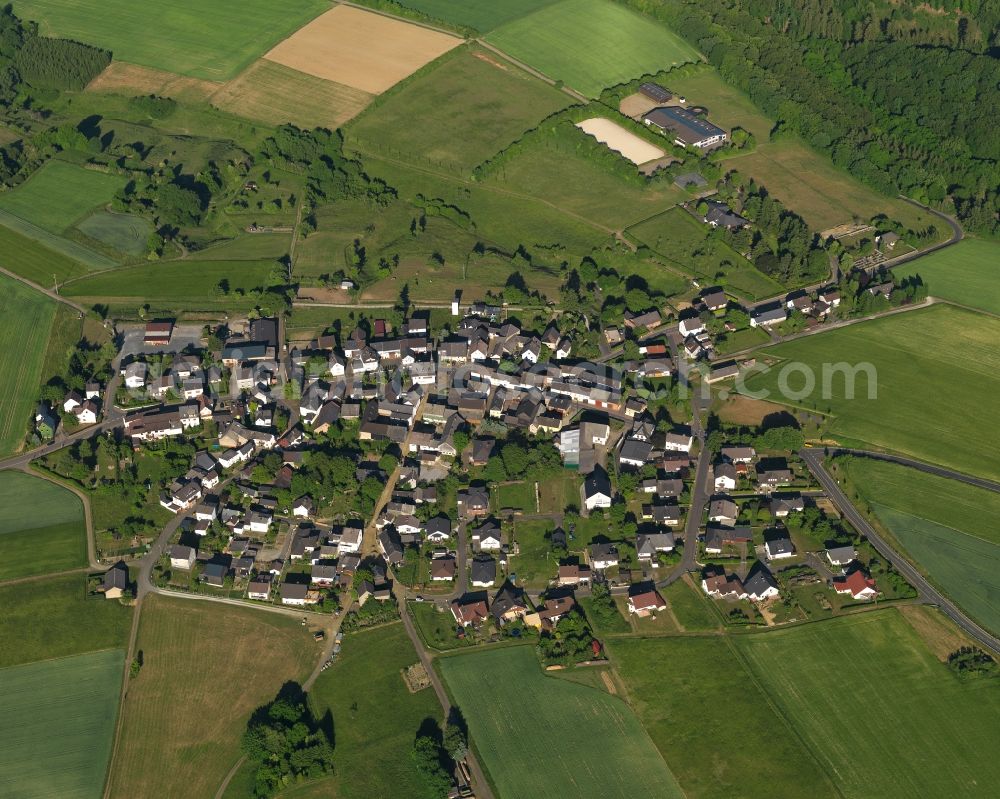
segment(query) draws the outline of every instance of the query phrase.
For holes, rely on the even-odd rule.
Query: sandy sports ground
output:
[[[609,119],[597,117],[577,123],[577,127],[584,131],[637,165],[661,158],[665,155],[665,151],[648,142]]]
[[[267,59],[299,71],[370,93],[381,93],[429,62],[462,43],[463,39],[342,4],[323,14],[281,42],[265,55]]]

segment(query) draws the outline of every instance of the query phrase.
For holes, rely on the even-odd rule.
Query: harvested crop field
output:
[[[152,94],[184,101],[205,101],[223,85],[222,83],[184,76],[171,72],[115,60],[87,86],[87,91],[112,93],[133,96]]]
[[[597,689],[545,676],[531,647],[516,647],[443,658],[437,661],[448,688],[469,725],[472,742],[501,797],[534,797],[586,799],[630,799],[636,796],[683,797],[676,780],[629,706],[619,699]],[[544,743],[545,767],[540,769],[537,748]]]
[[[605,118],[596,117],[577,123],[577,127],[637,165],[661,158],[667,153],[663,150],[657,147],[612,121]]]
[[[351,7],[339,5],[321,15],[270,50],[265,57],[269,60],[311,75],[375,94],[381,93],[429,62],[461,43],[459,38],[377,14]]]
[[[42,799],[47,796],[65,799],[96,799],[101,796],[107,762],[111,750],[125,653],[117,649],[11,667],[0,671],[0,683],[5,688],[0,695],[0,710],[5,722],[4,744],[0,749],[0,795],[22,799]]]
[[[125,702],[120,737],[109,780],[109,797],[213,796],[231,766],[239,759],[239,740],[252,711],[273,698],[286,680],[302,680],[311,670],[318,649],[310,634],[294,619],[250,608],[239,608],[151,595],[145,599],[136,646],[145,655],[142,670],[131,684]]]
[[[55,311],[55,302],[44,295],[5,275],[0,275],[0,369],[6,378],[0,384],[0,455],[12,453],[23,440],[34,410],[40,385],[42,363]]]
[[[0,581],[82,567],[87,564],[85,529],[82,503],[73,493],[47,480],[15,471],[0,472],[0,507],[4,507],[4,515],[0,520]]]
[[[304,128],[321,127],[335,128],[356,115],[370,103],[373,96],[367,92],[314,76],[267,59],[260,59],[235,79],[227,83],[212,96],[210,102],[217,107],[234,114],[275,125],[290,122]]]

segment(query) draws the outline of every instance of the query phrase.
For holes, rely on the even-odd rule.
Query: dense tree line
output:
[[[878,43],[792,35],[768,13],[762,0],[732,0],[725,4],[706,4],[696,0],[626,0],[629,4],[665,22],[700,49],[726,80],[746,92],[760,108],[777,119],[774,135],[785,131],[798,134],[838,165],[885,194],[901,193],[948,209],[948,197],[966,228],[984,234],[1000,234],[996,216],[1000,206],[1000,164],[996,158],[996,136],[990,138],[989,121],[997,117],[997,84],[1000,79],[1000,63],[990,55],[890,41],[880,34]],[[788,0],[787,9],[803,4]],[[968,105],[959,113],[956,104]]]

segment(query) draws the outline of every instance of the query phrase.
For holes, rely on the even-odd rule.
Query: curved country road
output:
[[[803,449],[799,454],[839,511],[855,528],[858,532],[866,536],[878,552],[884,557],[914,586],[925,601],[936,605],[969,636],[993,652],[1000,653],[1000,640],[977,624],[936,588],[912,565],[887,543],[856,508],[826,469],[824,463],[825,453],[820,449]]]

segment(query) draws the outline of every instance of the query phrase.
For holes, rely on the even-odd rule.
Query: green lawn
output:
[[[17,0],[13,10],[21,17],[38,22],[42,34],[69,38],[111,50],[115,59],[200,78],[218,81],[232,78],[252,61],[330,6],[322,0],[287,0],[281,4],[263,0],[244,0],[237,4],[222,0],[165,0],[156,4],[154,16],[147,6],[126,0]]]
[[[124,651],[116,649],[0,669],[0,683],[5,688],[0,695],[0,712],[5,720],[4,746],[0,748],[0,791],[6,796],[28,799],[55,797],[62,799],[95,799],[101,796],[107,764],[112,747],[124,661]]]
[[[363,150],[407,159],[418,165],[444,168],[465,174],[504,148],[544,118],[568,105],[571,98],[540,80],[505,62],[498,56],[478,47],[458,49],[453,56],[445,57],[439,65],[389,94],[348,126],[349,143]]]
[[[810,751],[775,711],[769,696],[749,678],[740,656],[727,637],[622,638],[604,641],[642,724],[672,768],[688,799],[711,799],[733,795],[748,799],[799,799],[804,796],[818,799],[838,796],[835,786],[826,776]]]
[[[432,687],[411,695],[401,675],[401,670],[417,662],[417,655],[401,623],[349,634],[343,641],[342,651],[334,665],[321,674],[309,694],[312,711],[320,718],[330,715],[336,739],[335,776],[323,781],[326,790],[316,795],[336,796],[340,799],[365,799],[376,796],[423,796],[424,786],[409,754],[415,736],[426,718],[440,723],[442,711]]]
[[[724,241],[718,233],[714,234],[708,226],[701,223],[683,208],[673,208],[648,218],[628,229],[629,235],[646,245],[672,266],[701,280],[716,283],[751,299],[775,296],[783,291],[782,285],[759,270]]]
[[[238,289],[246,292],[269,284],[268,276],[279,265],[272,261],[168,261],[123,269],[82,278],[66,285],[61,293],[91,301],[112,300],[118,302],[178,303],[203,308],[252,305],[252,298],[237,295]],[[229,295],[223,296],[215,294],[215,288],[223,279],[229,282]]]
[[[962,471],[995,479],[1000,477],[1000,452],[984,432],[982,410],[994,407],[1000,388],[999,319],[943,305],[867,322],[796,340],[762,351],[765,355],[803,364],[816,376],[812,392],[802,397],[806,380],[798,369],[786,376],[786,384],[795,394],[780,390],[781,366],[749,378],[745,385],[751,392],[768,391],[767,399],[832,414],[828,432],[837,438],[884,447]],[[878,377],[874,400],[869,398],[869,379],[861,372],[855,382],[855,399],[848,399],[843,373],[833,373],[829,400],[823,398],[823,364],[845,363],[874,365]]]
[[[526,15],[556,0],[463,0],[459,2],[452,0],[398,0],[400,5],[419,11],[433,18],[449,23],[473,28],[484,33],[513,20]],[[378,1],[370,3],[375,8],[379,8]],[[362,5],[370,5],[362,0]]]
[[[4,580],[82,567],[87,564],[85,527],[82,503],[75,495],[49,481],[14,471],[0,472],[0,505],[5,511],[0,521],[0,580]]]
[[[964,239],[958,243],[909,263],[904,264],[893,271],[898,275],[919,274],[928,286],[931,295],[996,314],[1000,314],[1000,243],[975,239]]]
[[[12,453],[22,441],[33,418],[39,392],[42,364],[55,312],[55,301],[14,279],[0,273],[0,372],[5,376],[0,385],[0,456]]]
[[[0,616],[0,639],[5,643],[0,649],[0,667],[106,649],[125,647],[131,622],[131,608],[122,605],[117,601],[86,597],[86,579],[84,574],[56,577],[0,586],[0,604],[5,610]]]
[[[97,206],[108,204],[118,190],[125,186],[127,178],[117,175],[113,175],[57,160],[50,160],[22,184],[12,191],[0,194],[0,208],[9,212],[51,233],[61,234]]]
[[[678,621],[686,631],[691,632],[714,630],[719,628],[719,618],[699,588],[690,586],[684,578],[676,581],[663,590],[662,594],[672,610]]]
[[[511,569],[517,576],[517,584],[534,588],[545,587],[557,574],[559,559],[552,553],[550,542],[545,536],[555,528],[551,520],[514,520],[514,534],[519,548],[518,554],[511,559]]]
[[[531,647],[518,646],[439,659],[438,664],[450,692],[469,725],[473,744],[500,797],[546,797],[550,799],[633,798],[637,796],[680,797],[684,795],[671,772],[629,706],[616,697],[587,686],[545,677]]]
[[[469,639],[457,639],[456,634],[456,624],[453,616],[450,611],[440,612],[436,609],[436,604],[431,602],[408,602],[407,607],[414,620],[417,630],[425,644],[429,647],[440,650],[445,650],[468,646],[472,643]]]
[[[143,255],[146,251],[147,240],[153,231],[153,226],[148,220],[134,215],[114,213],[107,211],[99,211],[75,225],[80,232],[106,246],[123,253],[135,256]]]
[[[697,59],[697,52],[673,32],[651,20],[607,0],[563,0],[502,26],[486,37],[488,41],[554,79],[561,80],[586,95],[596,98],[605,87]]]
[[[968,612],[991,630],[1000,632],[1000,530],[995,523],[1000,516],[1000,494],[903,466],[861,458],[849,460],[848,473],[850,481],[881,522],[930,577]]]
[[[536,512],[535,482],[517,482],[519,483],[503,484],[497,487],[497,510],[509,508],[531,513]]]
[[[932,655],[915,630],[893,609],[733,639],[749,663],[750,674],[767,692],[771,700],[849,799],[878,796],[885,799],[938,796],[991,797],[1000,783],[1000,761],[994,756],[1000,745],[1000,680],[962,681]]]

